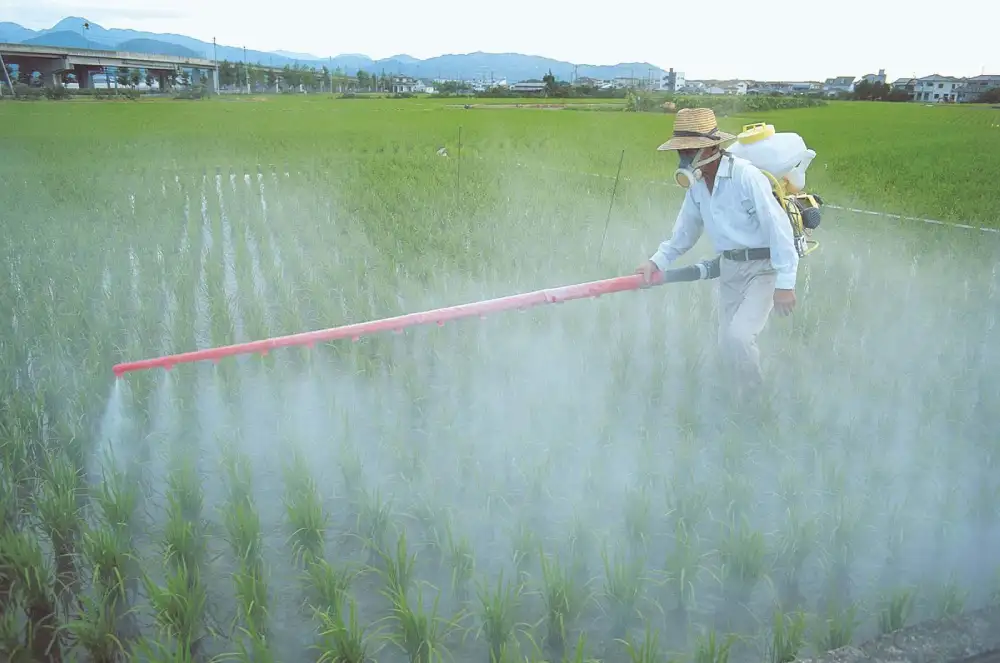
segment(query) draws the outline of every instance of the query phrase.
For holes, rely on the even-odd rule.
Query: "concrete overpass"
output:
[[[202,75],[207,76],[209,88],[213,91],[218,90],[218,73],[216,62],[208,59],[126,52],[0,43],[0,55],[6,65],[15,64],[22,70],[41,73],[46,87],[57,85],[64,75],[71,73],[75,75],[80,88],[92,87],[91,76],[93,72],[106,72],[107,68],[143,69],[157,76],[161,90],[166,88],[167,76],[183,69],[191,70],[193,83],[198,84]]]

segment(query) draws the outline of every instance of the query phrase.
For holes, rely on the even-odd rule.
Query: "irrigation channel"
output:
[[[769,341],[783,349],[773,400],[750,412],[726,410],[702,336],[713,327],[714,303],[709,288],[680,288],[668,298],[632,294],[367,339],[152,371],[113,380],[87,472],[96,493],[135,490],[125,539],[108,538],[135,555],[117,628],[200,656],[267,649],[276,661],[317,660],[316,646],[336,648],[333,635],[385,634],[387,641],[368,640],[378,661],[421,661],[418,646],[444,647],[456,661],[482,661],[517,642],[522,660],[571,660],[577,652],[618,662],[646,641],[673,655],[703,653],[732,633],[731,661],[756,663],[772,642],[776,608],[784,625],[804,624],[798,654],[819,661],[908,660],[901,642],[932,632],[946,647],[914,659],[950,661],[996,647],[1000,626],[990,607],[1000,596],[1000,466],[996,446],[996,277],[961,281],[969,269],[903,255],[875,270],[832,240],[830,258],[808,275],[811,295],[837,316],[806,311]],[[387,308],[413,311],[500,294],[470,280],[432,291],[405,278],[369,278],[373,238],[344,223],[310,180],[279,169],[223,170],[153,178],[129,200],[131,213],[175,214],[170,242],[147,247],[127,236],[120,250],[128,259],[94,267],[108,319],[133,311],[127,346],[167,354],[383,317]],[[77,594],[99,600],[99,579],[82,572]],[[865,299],[861,286],[894,293],[891,301]],[[843,645],[888,640],[895,651]],[[936,279],[943,273],[962,285],[943,293]],[[863,316],[875,332],[861,334],[850,322]],[[689,321],[677,326],[647,323],[658,316]],[[188,599],[181,621],[171,597]]]

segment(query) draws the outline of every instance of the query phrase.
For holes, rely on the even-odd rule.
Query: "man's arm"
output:
[[[756,170],[747,170],[746,180],[761,226],[768,234],[772,266],[777,270],[776,289],[791,290],[795,288],[799,257],[794,244],[794,236],[789,218],[773,195],[770,182],[764,174]]]
[[[670,264],[693,247],[700,237],[703,231],[703,222],[700,212],[688,193],[685,198],[676,220],[671,238],[661,243],[658,249],[650,259],[661,271],[666,270]]]

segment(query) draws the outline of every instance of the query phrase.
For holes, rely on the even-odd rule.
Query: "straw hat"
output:
[[[710,108],[683,108],[676,113],[672,138],[658,147],[658,151],[675,150],[698,149],[734,140],[735,136],[719,130],[715,114]]]

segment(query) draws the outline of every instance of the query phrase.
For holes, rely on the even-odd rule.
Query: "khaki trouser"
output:
[[[723,257],[720,263],[719,302],[719,322],[718,339],[723,361],[749,386],[759,386],[762,379],[757,337],[762,331],[773,308],[773,299],[776,281],[776,273],[769,260],[734,261]]]

